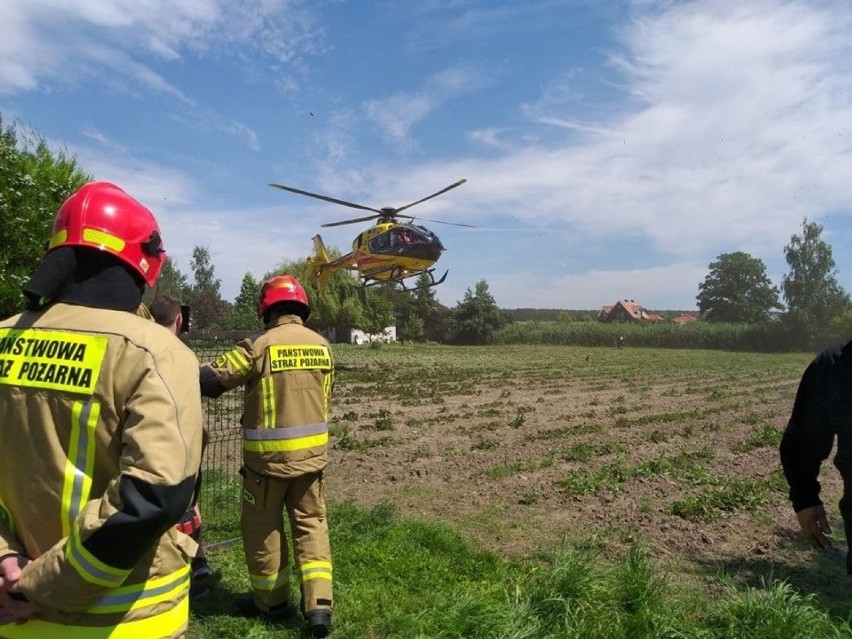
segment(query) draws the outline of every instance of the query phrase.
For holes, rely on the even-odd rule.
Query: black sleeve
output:
[[[123,508],[105,520],[102,526],[83,542],[87,550],[99,560],[110,566],[129,569],[136,565],[141,557],[169,528],[177,523],[191,501],[197,477],[189,477],[176,486],[156,486],[132,477],[122,476],[118,485]]]
[[[795,399],[792,413],[780,444],[780,456],[782,467],[790,489],[789,496],[795,511],[822,504],[819,496],[821,488],[818,478],[821,464],[830,454],[833,444],[835,432],[834,418],[836,414],[832,402],[833,393],[838,382],[839,369],[823,355],[812,362],[803,375]]]
[[[216,376],[212,369],[206,366],[201,366],[199,372],[199,378],[201,390],[201,395],[204,397],[216,398],[220,396],[228,390],[226,386],[222,384]]]

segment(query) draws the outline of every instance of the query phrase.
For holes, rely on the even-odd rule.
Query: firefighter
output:
[[[145,286],[153,285],[166,258],[154,214],[118,187],[106,182],[87,183],[63,203],[56,216],[46,254],[25,287],[26,311],[0,323],[0,546],[0,636],[9,639],[173,639],[185,636],[188,623],[189,563],[198,545],[174,527],[192,499],[201,452],[202,418],[195,356],[180,340],[160,326],[133,314],[140,306]]]
[[[178,530],[191,536],[199,545],[198,551],[191,563],[191,575],[190,598],[194,600],[202,597],[210,592],[209,581],[216,576],[209,564],[202,543],[203,528],[200,510],[198,504],[194,503],[186,511],[177,525]],[[186,331],[190,321],[189,316],[189,307],[182,305],[178,299],[167,294],[160,294],[153,300],[148,308],[151,319],[157,323],[167,328],[177,336]],[[209,440],[208,430],[204,427],[202,441],[202,456]],[[196,499],[200,492],[201,484],[201,475],[199,471],[196,489]]]
[[[314,637],[326,637],[331,630],[332,598],[332,568],[323,490],[323,472],[327,463],[329,403],[333,381],[333,362],[330,347],[326,339],[303,325],[311,313],[306,293],[299,281],[289,274],[271,278],[262,285],[257,309],[265,330],[254,338],[245,339],[213,363],[201,367],[201,393],[213,397],[244,384],[243,437],[243,492],[241,531],[253,593],[239,604],[241,615],[281,619],[293,613],[289,580],[289,555],[282,513],[286,509],[291,529],[293,552],[301,588],[301,611]]]

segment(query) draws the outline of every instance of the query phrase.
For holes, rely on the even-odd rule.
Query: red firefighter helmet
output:
[[[68,198],[60,208],[55,218],[48,251],[64,246],[79,246],[93,248],[109,252],[129,266],[144,279],[148,286],[153,286],[165,260],[165,255],[157,222],[151,211],[142,205],[119,187],[109,182],[89,182]]]
[[[301,319],[306,320],[310,313],[310,307],[305,290],[297,278],[291,275],[279,275],[271,278],[262,284],[258,302],[258,316],[262,317],[272,305],[282,302],[290,302],[298,304],[304,307],[304,313]]]

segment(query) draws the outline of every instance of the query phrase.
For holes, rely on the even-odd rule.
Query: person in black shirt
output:
[[[824,548],[830,545],[830,527],[820,494],[819,472],[823,461],[827,459],[837,437],[837,450],[834,461],[844,483],[843,495],[839,503],[840,512],[843,518],[847,544],[852,543],[852,341],[830,346],[816,356],[803,373],[796,395],[791,415],[780,445],[781,464],[790,489],[789,496],[805,538],[816,548]],[[852,553],[847,553],[847,571],[852,575]]]

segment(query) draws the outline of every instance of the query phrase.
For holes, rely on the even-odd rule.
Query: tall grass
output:
[[[622,335],[628,347],[687,348],[763,352],[789,352],[799,350],[810,350],[809,346],[796,334],[780,322],[761,324],[713,324],[705,322],[694,322],[680,326],[668,323],[650,324],[619,324],[592,322],[525,322],[508,325],[491,336],[494,344],[542,344],[586,346],[615,346]]]
[[[852,638],[849,624],[829,616],[812,597],[800,595],[784,582],[768,582],[761,588],[739,588],[724,580],[707,585],[722,594],[709,598],[705,591],[674,590],[666,576],[658,573],[639,545],[617,560],[603,561],[588,549],[565,548],[549,556],[513,561],[473,549],[446,525],[397,517],[393,510],[385,505],[366,510],[347,504],[335,504],[330,512],[335,576],[334,639],[711,639]],[[248,588],[240,545],[212,554],[212,564],[222,572],[222,580],[211,595],[194,604],[189,639],[291,638],[303,636],[298,619],[279,625],[235,617],[228,611],[236,595]]]

